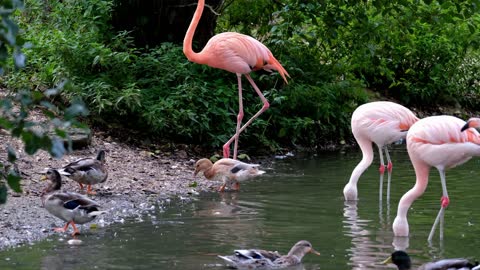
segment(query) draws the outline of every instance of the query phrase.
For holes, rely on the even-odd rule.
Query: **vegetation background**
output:
[[[254,78],[272,106],[241,135],[240,148],[245,151],[261,150],[268,153],[294,147],[314,149],[351,140],[350,115],[358,105],[375,99],[392,99],[406,106],[435,111],[437,106],[450,106],[461,111],[475,110],[478,106],[480,89],[477,75],[480,68],[479,55],[480,1],[423,1],[411,0],[391,1],[381,0],[357,1],[337,0],[311,1],[289,0],[280,1],[262,0],[207,1],[217,12],[218,16],[209,9],[205,11],[206,23],[200,25],[197,50],[201,49],[207,33],[233,31],[251,35],[265,44],[293,77],[289,84],[284,84],[277,73],[255,72]],[[181,40],[175,38],[180,31],[185,32],[196,4],[195,0],[174,1],[176,5],[168,6],[169,1],[83,0],[25,0],[25,7],[14,14],[20,29],[23,51],[27,59],[24,69],[19,69],[11,62],[5,67],[0,86],[15,92],[27,90],[42,93],[65,82],[61,96],[53,100],[56,105],[68,105],[79,96],[90,110],[89,122],[112,128],[120,125],[164,140],[198,145],[217,150],[234,132],[238,100],[235,74],[188,62],[182,53]],[[167,34],[162,34],[143,26],[159,18],[138,14],[143,2],[145,12],[154,4],[160,9],[151,13],[169,17],[176,24],[159,26]],[[244,100],[247,118],[262,106],[253,89],[245,83]]]

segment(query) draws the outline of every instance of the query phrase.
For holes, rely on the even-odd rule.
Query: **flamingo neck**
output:
[[[373,153],[372,148],[368,149],[370,150],[362,151],[362,155],[363,155],[362,159],[357,165],[354,169],[351,175],[349,182],[356,185],[360,177],[368,167],[372,164],[373,160]]]
[[[344,188],[344,195],[346,200],[358,200],[358,195],[357,184],[360,177],[366,169],[370,166],[373,161],[373,153],[372,142],[361,138],[357,138],[357,142],[361,148],[362,154],[362,159],[357,165],[353,171],[350,178],[348,183]]]
[[[404,217],[406,218],[409,209],[413,202],[424,193],[428,184],[428,180],[430,167],[425,164],[419,164],[414,163],[414,167],[416,175],[416,182],[413,188],[403,195],[398,205],[397,216]]]
[[[192,62],[203,64],[204,62],[201,52],[199,53],[194,52],[192,48],[193,38],[194,34],[202,15],[204,8],[205,4],[205,0],[199,0],[194,14],[191,22],[188,28],[184,39],[183,46],[183,51],[186,57]]]

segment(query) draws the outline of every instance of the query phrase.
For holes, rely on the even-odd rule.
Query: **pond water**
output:
[[[396,146],[392,154],[394,165],[390,198],[379,199],[378,156],[359,181],[359,202],[348,204],[344,202],[342,190],[354,167],[361,158],[361,152],[327,153],[314,157],[277,160],[264,176],[243,184],[240,192],[210,193],[200,193],[192,203],[173,202],[163,210],[144,217],[143,221],[132,220],[95,230],[82,230],[89,232],[78,237],[84,242],[79,246],[70,246],[59,236],[54,236],[35,244],[0,252],[0,269],[227,269],[224,263],[215,256],[229,254],[235,249],[257,247],[286,253],[295,242],[302,239],[309,240],[315,249],[321,252],[321,256],[307,254],[301,269],[396,269],[391,266],[378,265],[394,250],[394,244],[399,247],[407,247],[415,266],[437,258],[457,257],[480,258],[480,215],[477,192],[472,188],[478,184],[476,179],[479,160],[475,159],[460,167],[447,171],[447,182],[451,203],[445,214],[445,225],[444,240],[440,241],[437,232],[431,245],[427,241],[428,233],[440,206],[441,187],[438,173],[432,168],[429,188],[424,195],[414,203],[409,213],[411,238],[394,239],[391,227],[400,197],[413,186],[415,177],[404,146]]]

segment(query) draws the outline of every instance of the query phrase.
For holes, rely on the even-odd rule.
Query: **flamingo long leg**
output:
[[[377,144],[379,153],[380,160],[381,166],[380,164],[379,170],[380,174],[379,191],[379,201],[382,201],[383,186],[383,182],[384,176],[383,178],[384,172],[384,167],[385,169],[383,155],[382,151],[382,147],[378,145]]]
[[[442,187],[442,192],[441,207],[439,212],[435,220],[429,235],[428,240],[430,242],[431,242],[436,229],[436,227],[440,221],[443,223],[443,219],[445,210],[449,203],[449,199],[447,190],[445,172],[443,169],[438,169],[440,175]],[[442,232],[441,230],[440,234],[441,240],[443,237]]]
[[[238,85],[239,103],[239,111],[237,116],[237,120],[236,131],[234,137],[231,137],[235,139],[234,148],[234,159],[236,159],[237,153],[238,143],[240,131],[240,125],[244,115],[243,107],[242,86],[241,78],[241,74],[237,74]],[[223,147],[223,157],[225,158],[229,158],[231,141],[229,140]]]
[[[239,95],[239,112],[237,116],[237,123],[235,137],[234,148],[233,159],[236,159],[237,157],[238,144],[240,132],[241,122],[243,118],[244,114],[243,107],[243,101],[241,83],[241,74],[237,74],[238,79],[239,91],[238,89]]]
[[[245,74],[245,76],[255,90],[258,95],[262,101],[263,105],[261,109],[254,115],[242,126],[238,132],[239,133],[240,133],[255,119],[262,113],[270,107],[269,103],[252,79],[249,74]],[[234,136],[230,138],[224,146],[223,145],[224,157],[229,157],[228,156],[229,152],[229,146],[237,136],[236,137],[236,133]],[[236,148],[234,148],[234,157],[232,158],[236,159],[237,158],[235,154],[236,150]],[[227,156],[226,155],[227,152]]]
[[[384,161],[383,154],[382,150],[383,146],[382,147],[378,146],[380,161],[381,164],[380,165],[379,170],[380,174],[384,174],[385,169],[385,165]]]
[[[391,179],[392,170],[393,166],[389,153],[388,148],[389,147],[385,146],[385,153],[387,160],[388,165],[387,166],[388,175],[387,184],[387,204],[388,204],[390,197]]]
[[[393,164],[392,164],[388,149],[388,147],[386,146],[383,148],[385,149],[385,153],[387,160],[387,169],[389,173],[391,173],[393,168]]]

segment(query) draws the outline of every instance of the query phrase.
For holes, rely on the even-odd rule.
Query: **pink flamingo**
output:
[[[393,224],[393,229],[395,236],[409,236],[409,227],[407,219],[407,214],[410,207],[415,200],[425,192],[428,183],[429,171],[431,167],[435,167],[439,171],[442,187],[441,208],[433,225],[427,240],[431,241],[437,225],[439,221],[443,219],[445,208],[449,205],[449,200],[446,183],[445,170],[458,166],[466,162],[474,156],[480,156],[480,140],[479,133],[474,129],[468,129],[463,132],[460,131],[467,124],[461,119],[451,116],[432,116],[420,120],[411,127],[407,135],[407,150],[415,171],[416,177],[416,182],[413,188],[404,194],[400,200],[398,206],[397,215]],[[440,236],[442,239],[442,230]]]
[[[252,71],[263,69],[267,71],[277,70],[287,84],[286,76],[290,77],[287,72],[273,55],[267,47],[257,40],[249,36],[233,32],[227,32],[218,34],[211,38],[201,52],[195,53],[192,48],[193,35],[201,17],[205,4],[205,0],[199,0],[198,4],[184,39],[183,52],[190,61],[200,64],[205,64],[211,67],[222,69],[236,74],[238,81],[239,103],[239,112],[237,116],[237,123],[235,135],[227,141],[223,147],[223,156],[228,159],[230,151],[230,145],[235,139],[233,159],[237,159],[237,151],[239,135],[249,124],[269,107],[269,103],[252,79],[249,74]],[[241,127],[240,126],[244,115],[243,108],[241,79],[242,73],[246,77],[259,96],[263,103],[263,107]]]
[[[410,126],[419,120],[410,110],[403,106],[392,102],[384,101],[377,101],[364,104],[358,107],[354,112],[352,116],[351,123],[352,132],[362,152],[362,159],[355,168],[352,173],[349,181],[343,189],[345,200],[357,200],[358,194],[357,187],[357,183],[360,177],[363,173],[372,163],[374,154],[373,153],[372,143],[377,144],[381,164],[379,170],[382,176],[385,170],[385,165],[382,152],[384,148],[388,164],[387,169],[390,175],[393,167],[387,147],[391,143],[405,138]]]

